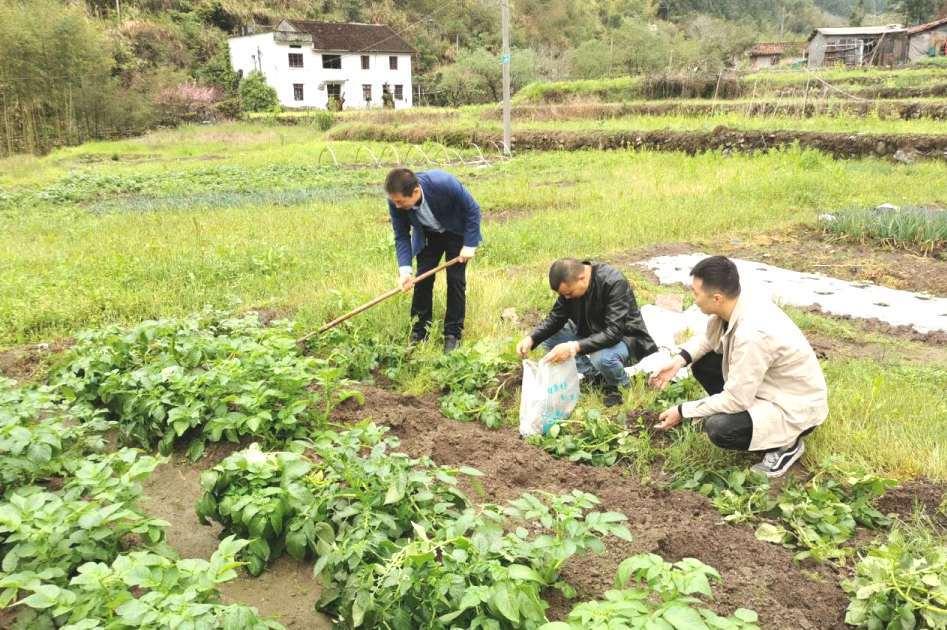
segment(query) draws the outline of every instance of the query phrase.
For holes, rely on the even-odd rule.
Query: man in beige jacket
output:
[[[684,345],[679,355],[650,377],[652,386],[663,389],[680,368],[692,364],[692,372],[707,392],[707,397],[670,408],[660,414],[658,429],[667,430],[677,425],[685,418],[702,419],[704,429],[711,441],[722,448],[765,452],[762,462],[752,468],[771,477],[781,477],[804,452],[803,437],[824,421],[828,414],[826,382],[815,354],[800,329],[771,300],[741,293],[739,274],[733,262],[722,256],[712,256],[701,261],[691,270],[693,299],[701,311],[711,316],[705,334],[697,336]]]

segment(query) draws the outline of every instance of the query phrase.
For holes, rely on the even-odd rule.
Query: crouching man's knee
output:
[[[594,369],[611,384],[618,385],[627,385],[629,381],[627,374],[624,369],[624,363],[623,358],[620,354],[609,349],[605,349],[593,353],[589,355],[589,360]]]
[[[715,414],[702,419],[703,429],[712,443],[721,448],[732,450],[748,450],[752,437],[752,420],[747,412],[741,412],[734,414]]]

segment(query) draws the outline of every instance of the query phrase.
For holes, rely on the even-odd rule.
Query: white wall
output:
[[[363,84],[372,84],[372,101],[369,107],[382,108],[382,85],[387,81],[394,96],[394,85],[403,85],[403,100],[395,100],[395,107],[399,109],[413,106],[410,54],[366,53],[369,57],[369,70],[361,70],[361,53],[328,52],[324,54],[340,54],[342,69],[323,69],[322,64],[322,51],[313,51],[311,46],[304,44],[297,48],[275,42],[272,32],[229,39],[232,68],[236,71],[243,70],[244,76],[255,69],[261,69],[267,81],[276,91],[282,106],[292,108],[327,108],[328,91],[323,84],[327,82],[341,82],[345,109],[362,109],[366,107],[362,88]],[[303,54],[303,68],[293,68],[289,66],[289,53]],[[294,97],[294,84],[303,84],[303,101],[296,101]],[[389,55],[398,57],[398,70],[389,70]]]

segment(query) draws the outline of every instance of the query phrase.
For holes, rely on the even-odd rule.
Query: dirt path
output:
[[[720,612],[730,612],[741,605],[759,611],[763,627],[789,630],[842,628],[847,598],[837,584],[839,576],[830,568],[817,566],[801,567],[794,564],[789,550],[756,540],[752,529],[722,524],[720,517],[705,498],[690,492],[670,492],[658,487],[643,485],[620,468],[597,468],[559,460],[537,448],[526,446],[511,427],[493,431],[478,423],[457,423],[442,417],[433,398],[415,398],[365,386],[366,404],[360,408],[349,402],[335,413],[338,420],[351,421],[367,417],[391,427],[392,433],[401,439],[403,450],[414,456],[428,456],[441,465],[472,465],[486,474],[469,489],[472,501],[505,501],[531,489],[562,493],[575,488],[598,495],[605,508],[627,514],[634,539],[632,543],[610,539],[606,555],[575,558],[564,567],[563,576],[577,588],[580,599],[600,597],[612,584],[617,566],[627,556],[641,552],[655,552],[672,561],[693,556],[716,568],[723,577],[714,606]],[[555,600],[550,614],[557,617],[567,613],[572,604]]]

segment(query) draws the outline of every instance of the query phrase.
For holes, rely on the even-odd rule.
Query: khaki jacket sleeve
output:
[[[714,349],[715,343],[710,340],[710,329],[714,319],[710,319],[704,332],[694,336],[680,347],[689,354],[692,362],[695,362]]]
[[[729,372],[722,392],[699,400],[685,403],[680,407],[684,418],[701,418],[720,413],[736,413],[749,410],[755,399],[758,390],[772,362],[774,354],[771,341],[764,335],[757,331],[751,331],[747,334],[736,334],[730,351]]]

